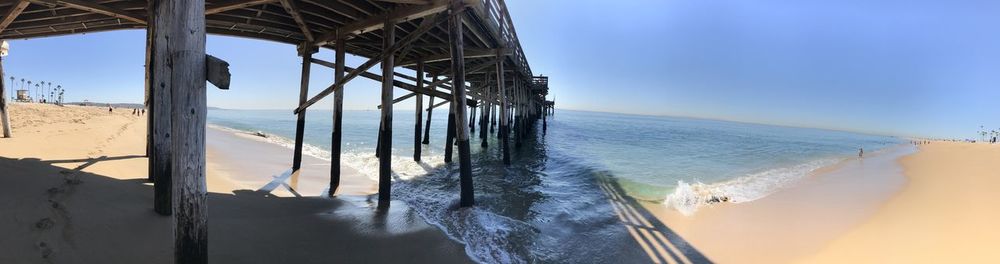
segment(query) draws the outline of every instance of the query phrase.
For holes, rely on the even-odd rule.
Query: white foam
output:
[[[423,156],[421,163],[413,162],[412,157],[406,156],[392,155],[392,161],[391,159],[393,179],[407,180],[412,178],[429,174],[442,167],[445,163],[442,156],[438,155],[428,156]],[[346,150],[341,155],[342,164],[351,168],[368,177],[373,180],[378,180],[379,166],[379,159],[374,156],[373,150],[363,149],[359,150]],[[278,145],[290,149],[294,149],[294,140],[273,134],[269,134],[259,131],[248,131],[210,124],[209,123],[208,127],[246,136],[250,138],[264,142]],[[331,152],[317,146],[309,144],[303,144],[303,154],[323,160],[329,161],[333,158]],[[257,134],[267,135],[263,137]],[[350,142],[345,144],[349,146]]]
[[[744,203],[762,198],[794,183],[809,175],[815,170],[838,163],[843,159],[829,158],[820,159],[788,167],[777,168],[747,175],[730,180],[716,183],[708,184],[697,182],[690,184],[679,180],[674,192],[667,195],[663,203],[667,208],[672,208],[685,215],[692,215],[701,207],[717,202]]]

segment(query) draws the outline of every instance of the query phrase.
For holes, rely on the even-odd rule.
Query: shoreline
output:
[[[280,175],[290,168],[291,159],[293,150],[260,137],[236,129],[209,124],[206,133],[206,149],[210,162],[217,166],[215,171],[226,174],[229,179],[249,188],[256,190],[268,184],[275,176]],[[320,196],[324,197],[329,185],[330,162],[308,154],[304,153],[300,173],[291,175],[287,186],[274,188],[272,194],[283,197],[295,196],[288,188],[294,189],[300,196]],[[341,169],[341,182],[336,195],[365,196],[377,193],[377,182],[346,165],[342,164]]]
[[[693,215],[687,216],[672,208],[667,208],[665,204],[646,201],[641,204],[661,221],[670,227],[713,261],[720,263],[788,263],[811,255],[823,248],[826,244],[859,225],[876,213],[879,207],[904,187],[906,179],[898,165],[898,158],[915,153],[911,146],[903,144],[887,148],[884,152],[868,156],[863,159],[847,158],[837,163],[814,170],[806,176],[759,199],[740,203],[717,203],[700,207]]]

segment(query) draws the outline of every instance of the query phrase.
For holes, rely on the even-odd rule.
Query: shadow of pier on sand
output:
[[[0,213],[0,258],[0,263],[173,263],[173,236],[170,217],[157,215],[152,209],[153,187],[140,177],[121,179],[82,170],[101,161],[137,158],[142,156],[128,156],[54,160],[0,158]],[[360,205],[351,198],[289,197],[264,196],[253,190],[239,190],[232,193],[208,193],[209,259],[214,263],[470,263],[462,245],[449,239],[435,228],[420,220],[403,204],[394,204],[391,211],[383,212]],[[71,171],[52,164],[84,162]]]
[[[713,263],[710,260],[657,218],[637,201],[633,198],[625,194],[625,192],[615,180],[602,175],[598,180],[598,184],[612,206],[619,220],[623,224],[637,244],[642,247],[652,263]]]

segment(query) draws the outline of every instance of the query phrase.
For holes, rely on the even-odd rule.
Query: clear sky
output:
[[[745,1],[717,0],[544,1],[506,0],[534,73],[550,76],[550,96],[556,97],[557,108],[657,115],[687,116],[786,125],[816,127],[896,135],[973,138],[980,125],[1000,127],[1000,1],[830,0],[821,1],[777,0]],[[37,39],[11,41],[11,55],[4,58],[5,82],[12,76],[28,80],[52,82],[67,88],[68,101],[142,102],[143,92],[144,31],[131,30]],[[291,109],[297,104],[300,62],[292,45],[238,38],[213,36],[208,39],[208,53],[229,61],[233,78],[231,91],[209,90],[209,105],[226,108],[263,109]],[[379,99],[379,84],[360,77],[347,86],[345,107],[349,109],[375,109]],[[314,64],[310,88],[313,94],[332,83],[332,70]],[[316,57],[332,61],[333,53],[324,49]],[[396,109],[413,109],[412,102],[397,104]],[[324,99],[316,107],[329,109],[333,103]],[[351,57],[347,65],[359,65],[364,59]]]

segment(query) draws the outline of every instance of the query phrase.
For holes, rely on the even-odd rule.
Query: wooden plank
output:
[[[0,34],[26,9],[30,2],[26,0],[22,0],[17,3],[13,5],[3,17],[3,20],[0,20]]]
[[[317,102],[335,90],[340,89],[349,81],[356,77],[387,57],[394,53],[404,46],[408,45],[417,39],[432,28],[439,22],[444,20],[445,16],[437,15],[433,19],[438,22],[425,24],[424,26],[413,31],[401,40],[395,43],[391,46],[383,49],[379,55],[370,59],[356,69],[351,71],[345,78],[340,81],[337,81],[332,85],[319,93],[311,99],[294,110],[294,113],[297,113]]]
[[[207,109],[205,49],[206,38],[204,0],[187,0],[185,1],[158,1],[155,5],[157,49],[166,51],[157,55],[170,60],[158,60],[157,64],[169,62],[170,67],[156,67],[156,71],[170,73],[161,77],[170,79],[169,86],[163,86],[170,90],[171,104],[171,127],[170,131],[172,155],[171,164],[174,195],[174,263],[199,264],[208,263],[208,245],[205,130]],[[159,46],[161,39],[165,45]]]
[[[63,6],[71,8],[104,15],[127,20],[144,25],[146,24],[146,20],[139,15],[123,10],[99,4],[92,1],[68,0],[28,0],[38,4],[49,4],[53,3]]]
[[[308,42],[312,42],[315,40],[313,35],[303,18],[295,1],[296,0],[280,0],[281,5],[284,9],[293,19],[302,32]]]
[[[229,90],[230,84],[231,75],[228,68],[229,64],[226,62],[216,57],[210,55],[206,55],[206,75],[209,83],[211,83],[220,89],[225,90]]]
[[[336,39],[345,39],[352,35],[356,35],[376,30],[381,28],[386,20],[396,23],[403,22],[437,13],[445,10],[447,6],[447,0],[432,0],[430,4],[404,6],[394,9],[386,13],[372,16],[366,19],[343,26],[320,35],[316,40],[316,46],[323,46]]]
[[[469,131],[465,123],[466,115],[466,99],[464,53],[463,34],[463,27],[461,19],[465,6],[458,0],[453,0],[450,7],[449,24],[449,43],[451,43],[453,82],[452,101],[454,113],[456,139],[458,148],[460,172],[459,176],[460,188],[460,207],[469,207],[474,205],[474,194],[472,178],[472,169],[469,138]]]
[[[311,57],[316,51],[316,49],[311,49],[309,44],[304,44],[305,47],[301,48],[302,64],[300,79],[300,85],[299,104],[302,104],[308,97],[308,90],[311,65]],[[293,154],[292,170],[298,171],[301,167],[304,135],[305,117],[306,110],[305,112],[304,110],[297,113],[296,129]]]
[[[381,150],[379,157],[378,208],[384,208],[390,206],[391,194],[391,187],[392,173],[391,168],[392,154],[392,126],[393,92],[394,88],[393,81],[393,75],[395,58],[393,52],[389,52],[383,59],[381,63],[382,69],[382,99],[381,120],[380,137],[379,146]],[[383,50],[391,50],[395,43],[395,23],[390,20],[385,20],[383,30]]]
[[[266,4],[276,2],[279,0],[231,0],[206,7],[205,14],[208,15],[215,14],[237,9],[258,5]]]
[[[331,174],[329,191],[328,195],[333,197],[339,187],[341,172],[341,152],[343,132],[342,130],[343,110],[344,93],[343,89],[337,89],[334,94],[333,119],[333,126],[331,160]],[[334,78],[335,82],[341,81],[344,77],[345,56],[346,52],[344,42],[337,40],[335,52]]]

